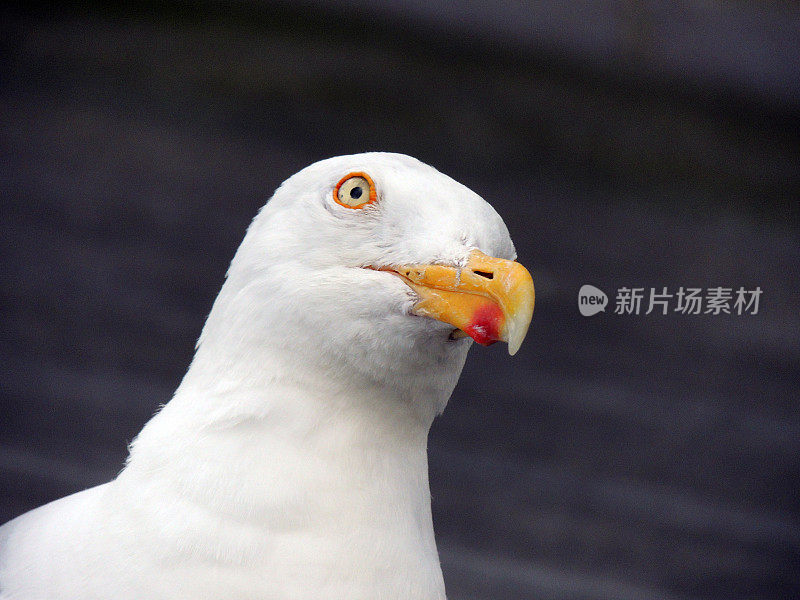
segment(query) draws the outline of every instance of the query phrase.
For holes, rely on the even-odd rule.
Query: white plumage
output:
[[[453,325],[412,314],[417,296],[402,278],[375,267],[410,264],[466,265],[472,250],[509,260],[516,256],[504,222],[480,196],[431,167],[404,155],[373,153],[328,159],[306,168],[285,182],[253,221],[233,261],[201,335],[193,362],[171,401],[148,422],[133,444],[125,469],[112,482],[69,496],[23,515],[0,528],[0,596],[1,600],[310,599],[442,599],[445,595],[431,519],[426,448],[428,430],[435,415],[443,410],[461,371],[471,339],[452,339]],[[338,181],[349,172],[369,172],[376,186],[379,201],[358,211],[335,203],[331,191]]]

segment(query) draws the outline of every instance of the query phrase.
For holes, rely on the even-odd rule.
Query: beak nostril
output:
[[[477,270],[473,271],[474,274],[488,279],[493,279],[493,274],[492,272],[480,271]]]

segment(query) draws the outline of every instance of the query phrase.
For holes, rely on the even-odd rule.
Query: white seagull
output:
[[[328,159],[309,166],[285,181],[255,218],[235,256],[198,341],[195,356],[173,398],[145,426],[131,446],[127,464],[115,480],[56,501],[18,517],[0,528],[0,596],[1,600],[312,599],[445,599],[445,589],[432,526],[427,460],[427,434],[435,416],[443,410],[461,372],[472,339],[484,344],[505,340],[514,355],[525,336],[533,312],[534,290],[529,272],[519,264],[505,224],[491,206],[471,190],[416,159],[399,154],[369,153]]]

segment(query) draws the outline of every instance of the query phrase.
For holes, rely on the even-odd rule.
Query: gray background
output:
[[[0,248],[0,522],[65,494],[108,480],[122,467],[127,444],[178,384],[227,266],[251,218],[282,180],[314,160],[368,149],[411,153],[474,188],[502,214],[537,285],[537,305],[528,339],[517,357],[508,358],[504,345],[474,349],[449,407],[430,433],[430,455],[434,518],[448,591],[453,599],[570,598],[787,598],[800,596],[800,517],[797,504],[800,470],[799,195],[800,11],[790,2],[498,2],[338,2],[142,3],[75,8],[3,9],[0,31]],[[619,287],[731,287],[764,290],[758,315],[579,315],[576,291],[586,282],[613,296]]]

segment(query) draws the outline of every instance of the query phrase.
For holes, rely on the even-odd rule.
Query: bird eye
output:
[[[334,200],[339,204],[348,208],[361,208],[376,201],[377,197],[374,183],[370,177],[365,173],[351,173],[341,180],[334,189]]]

